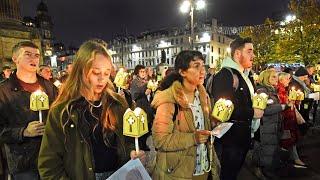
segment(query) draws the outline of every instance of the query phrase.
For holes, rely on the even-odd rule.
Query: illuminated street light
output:
[[[191,19],[190,24],[191,35],[190,36],[190,41],[191,49],[193,49],[194,33],[194,9],[199,10],[205,8],[205,1],[203,0],[197,0],[196,2],[193,0],[184,0],[180,7],[180,11],[184,13],[185,13],[189,12],[190,18]]]
[[[198,0],[196,3],[196,10],[200,10],[205,8],[206,4],[204,0]]]
[[[190,11],[190,1],[187,1],[187,0],[183,2],[180,7],[180,11],[183,13],[186,13]]]

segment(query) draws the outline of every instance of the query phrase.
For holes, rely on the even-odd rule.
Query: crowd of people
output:
[[[138,64],[132,73],[125,80],[125,85],[120,87],[114,82],[119,69],[112,62],[112,58],[104,41],[97,39],[88,40],[81,45],[73,61],[59,78],[55,78],[49,65],[39,65],[41,55],[38,47],[30,41],[23,41],[14,46],[12,57],[16,69],[12,71],[10,67],[3,67],[3,79],[0,85],[0,144],[2,152],[0,156],[3,178],[17,180],[57,179],[96,180],[106,179],[131,159],[139,159],[146,168],[151,178],[157,180],[177,179],[226,180],[236,180],[243,165],[251,154],[250,163],[253,171],[259,179],[276,178],[283,167],[291,165],[297,168],[308,168],[307,164],[299,157],[299,144],[307,132],[309,127],[314,125],[319,101],[312,94],[319,80],[314,78],[316,66],[310,65],[296,69],[287,68],[280,72],[273,67],[269,67],[259,73],[252,71],[255,56],[253,42],[248,38],[237,38],[230,43],[231,56],[223,60],[219,72],[212,69],[206,72],[205,59],[201,52],[194,50],[184,50],[177,55],[173,67],[165,68],[165,72],[156,72],[163,77],[157,77],[153,68]],[[133,109],[138,106],[146,112],[149,130],[151,131],[139,138],[140,151],[136,150],[134,138],[125,136],[123,131],[123,116],[128,108]],[[215,102],[223,98],[233,102],[234,108],[227,122],[233,123],[230,129],[220,138],[214,138],[213,129],[224,122],[211,115]],[[39,112],[30,109],[30,95],[39,90],[47,94],[50,107]],[[264,93],[268,96],[265,109],[252,106],[254,95]],[[299,100],[292,99],[289,91],[293,89],[303,92],[303,98]],[[154,89],[148,86],[149,81],[158,82],[158,87]],[[288,158],[282,157],[284,153],[288,154]],[[120,71],[128,71],[123,66]],[[45,120],[40,120],[40,115]]]

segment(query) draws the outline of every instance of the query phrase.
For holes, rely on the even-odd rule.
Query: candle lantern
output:
[[[314,92],[320,92],[320,85],[312,83],[311,86],[313,88]]]
[[[135,139],[135,143],[137,153],[139,151],[138,138],[142,136],[148,132],[148,127],[147,116],[146,112],[142,109],[138,107],[133,111],[129,108],[128,108],[124,114],[123,119],[123,133],[125,136],[134,137]]]
[[[158,82],[153,80],[149,80],[147,84],[147,88],[153,91],[154,92],[157,90],[158,86]]]
[[[230,118],[234,108],[232,101],[225,99],[221,98],[215,103],[214,108],[212,114],[212,116],[222,122],[228,121]]]
[[[42,115],[41,111],[44,110],[48,110],[49,108],[49,99],[46,93],[40,90],[36,90],[38,91],[33,92],[30,97],[30,109],[33,111],[39,111],[39,121],[42,122]]]
[[[301,90],[297,90],[297,99],[296,100],[300,101],[304,100],[304,94]]]
[[[296,92],[295,87],[292,87],[289,92],[289,97],[287,98],[291,101],[293,101],[297,100],[297,90]]]
[[[253,108],[255,108],[263,110],[266,108],[268,99],[268,95],[265,93],[261,93],[257,94],[255,93],[253,97]]]
[[[120,89],[120,88],[125,89],[127,88],[127,79],[129,75],[127,72],[125,72],[123,68],[120,68],[115,77],[114,82],[116,86]]]

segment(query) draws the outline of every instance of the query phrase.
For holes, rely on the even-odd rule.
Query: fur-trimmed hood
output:
[[[175,81],[169,88],[162,91],[157,91],[157,92],[151,104],[151,106],[155,108],[155,109],[159,106],[164,103],[175,103],[179,104],[182,108],[189,108],[189,105],[185,95],[184,96],[183,88],[182,84],[178,81]],[[208,95],[203,85],[199,85],[197,88],[199,92],[199,96],[201,104],[202,109],[205,115],[208,115],[211,108],[210,105],[210,100]]]

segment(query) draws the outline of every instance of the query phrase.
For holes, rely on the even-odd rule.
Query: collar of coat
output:
[[[157,91],[157,92],[151,104],[154,108],[156,108],[162,104],[165,103],[175,103],[179,104],[180,107],[185,108],[189,108],[189,104],[184,94],[182,85],[179,81],[175,81],[169,88],[162,91]],[[197,86],[198,91],[202,109],[204,113],[205,114],[209,114],[209,107],[210,103],[205,89],[203,85],[198,85],[200,86]]]

